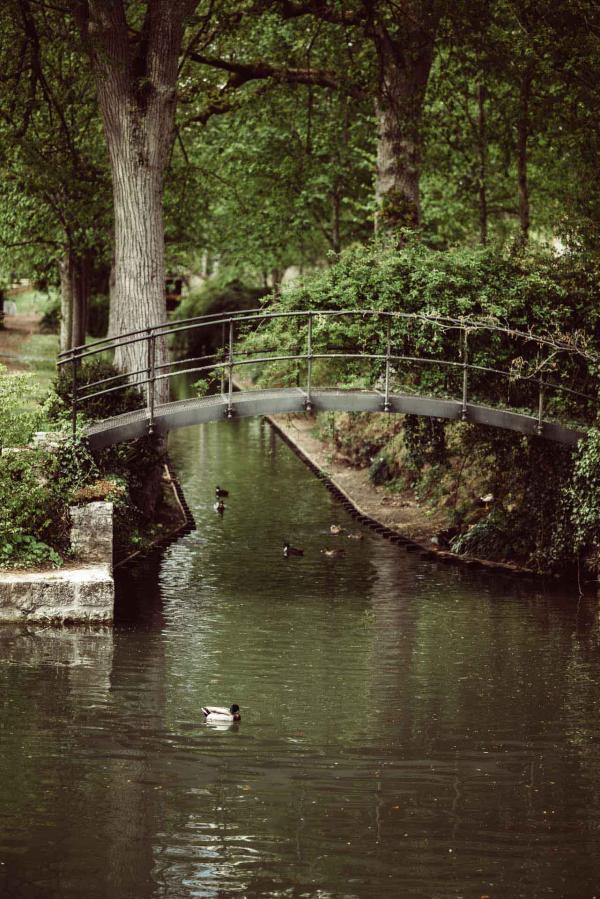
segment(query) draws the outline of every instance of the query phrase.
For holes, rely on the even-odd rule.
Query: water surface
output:
[[[110,630],[0,629],[0,895],[26,899],[136,897],[442,897],[594,896],[600,879],[599,615],[596,597],[579,602],[575,593],[543,590],[539,584],[447,568],[414,556],[366,531],[362,542],[329,535],[330,524],[359,529],[290,450],[263,422],[211,424],[173,434],[170,450],[197,522],[196,531],[120,576],[117,628]],[[241,725],[215,729],[202,723],[201,705],[233,703],[242,707]],[[217,482],[231,491],[223,518],[212,510]],[[305,557],[285,560],[280,549],[285,538],[305,549]],[[343,546],[346,554],[330,560],[320,549]]]

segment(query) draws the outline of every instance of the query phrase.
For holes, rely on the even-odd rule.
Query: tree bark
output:
[[[530,221],[530,211],[528,177],[528,142],[530,125],[529,120],[529,106],[533,76],[533,64],[531,60],[526,66],[521,76],[519,91],[519,107],[517,151],[520,235],[522,243],[528,243]]]
[[[480,243],[485,246],[488,240],[488,218],[486,185],[487,167],[487,141],[485,107],[486,91],[482,82],[478,87],[478,191],[479,215]]]
[[[60,336],[59,340],[61,352],[85,344],[90,290],[90,271],[91,261],[89,255],[79,256],[70,248],[65,254],[60,263],[61,311]]]
[[[375,105],[378,138],[376,183],[375,188],[376,206],[375,231],[381,231],[402,227],[418,227],[421,221],[420,184],[422,145],[421,119],[425,94],[432,63],[435,39],[439,18],[435,3],[411,3],[406,4],[405,16],[392,31],[381,19],[371,18],[369,29],[373,37],[379,64],[379,80]]]
[[[60,334],[59,341],[60,351],[63,352],[71,349],[73,345],[72,340],[73,281],[72,278],[72,254],[67,252],[60,261],[59,266],[60,277],[61,307]]]
[[[91,59],[111,164],[114,205],[114,285],[111,295],[110,325],[112,334],[148,328],[166,319],[163,211],[164,173],[168,163],[174,132],[178,67],[185,18],[195,9],[197,0],[147,0],[144,20],[137,32],[127,22],[125,0],[70,0]],[[121,346],[115,353],[115,364],[122,370],[131,373],[133,381],[142,379],[147,365],[147,346],[141,342]],[[163,341],[156,341],[155,364],[166,362],[168,352]],[[157,383],[156,402],[168,399],[168,383],[166,379]]]

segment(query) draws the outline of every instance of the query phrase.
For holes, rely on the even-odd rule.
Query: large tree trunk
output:
[[[70,0],[91,57],[111,163],[114,203],[114,286],[111,292],[110,326],[112,334],[147,328],[166,320],[163,213],[163,181],[173,139],[178,66],[185,17],[195,9],[197,0],[147,0],[144,20],[137,31],[127,21],[124,0],[90,0],[86,3]],[[120,347],[114,361],[120,369],[132,373],[132,380],[140,379],[148,364],[147,347],[141,342]],[[165,342],[156,341],[155,364],[167,361]],[[168,396],[168,380],[158,382],[156,401],[165,401]]]
[[[392,28],[380,19],[371,18],[370,27],[377,52],[379,67],[379,85],[375,104],[378,136],[376,185],[375,190],[377,208],[375,223],[376,231],[404,227],[417,227],[421,222],[420,185],[422,142],[421,122],[424,99],[433,57],[433,51],[439,16],[435,4],[409,2],[404,16]]]

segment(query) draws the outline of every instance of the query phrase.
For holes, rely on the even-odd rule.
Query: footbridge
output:
[[[489,426],[574,445],[597,415],[596,360],[573,339],[537,335],[488,320],[453,319],[441,316],[372,310],[313,310],[283,311],[260,309],[224,315],[212,315],[165,323],[94,342],[60,354],[58,364],[69,387],[74,432],[82,415],[85,433],[95,450],[151,433],[165,434],[171,430],[204,422],[270,414],[338,411],[417,415]],[[128,375],[114,374],[105,363],[128,369]]]

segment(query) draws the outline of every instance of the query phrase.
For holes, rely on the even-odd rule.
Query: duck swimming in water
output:
[[[241,721],[240,707],[236,704],[232,704],[230,708],[224,707],[202,707],[202,713],[204,714],[206,722],[211,723],[223,723]]]
[[[215,494],[217,498],[224,498],[229,496],[229,491],[217,485],[215,490]]]
[[[283,545],[283,554],[285,557],[296,556],[303,556],[304,550],[290,545],[286,540]]]
[[[214,504],[213,507],[214,511],[222,515],[224,512],[226,507],[222,499],[218,499]]]
[[[333,535],[337,535],[341,534],[343,529],[341,526],[334,524],[333,523],[330,527],[330,533]]]
[[[344,555],[345,551],[344,549],[332,548],[334,549],[321,549],[321,553],[328,557],[336,557]]]

